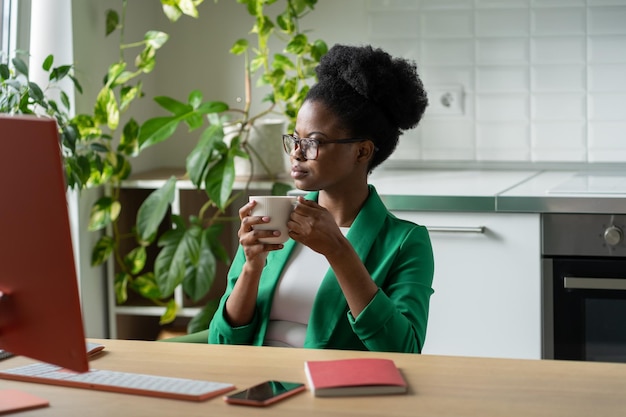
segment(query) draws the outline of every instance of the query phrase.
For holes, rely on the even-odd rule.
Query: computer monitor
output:
[[[0,115],[0,293],[0,349],[81,372],[88,371],[88,361],[68,214],[64,173],[57,125],[54,120],[32,116],[16,116]]]

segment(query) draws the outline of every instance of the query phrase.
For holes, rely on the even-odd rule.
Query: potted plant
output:
[[[0,112],[45,114],[57,120],[61,134],[68,185],[80,189],[104,185],[103,195],[92,207],[89,229],[102,234],[92,251],[92,265],[99,266],[113,259],[116,266],[115,291],[118,304],[126,303],[129,290],[165,308],[160,321],[163,325],[175,320],[179,307],[171,296],[179,285],[192,300],[201,300],[213,285],[217,262],[229,263],[229,256],[219,239],[226,220],[224,213],[237,196],[233,194],[236,160],[242,158],[264,162],[254,157],[260,149],[254,147],[249,134],[268,116],[281,116],[292,129],[297,111],[314,77],[314,68],[328,48],[323,41],[310,42],[300,25],[300,19],[312,11],[317,0],[283,0],[275,1],[237,0],[251,19],[250,42],[245,36],[235,41],[229,53],[242,57],[244,68],[245,97],[241,108],[233,108],[221,101],[205,101],[200,91],[191,91],[185,101],[163,96],[153,98],[168,114],[140,122],[132,117],[122,117],[143,94],[142,79],[155,68],[157,52],[170,37],[164,32],[152,30],[136,42],[125,42],[125,12],[128,0],[121,0],[121,13],[110,10],[106,16],[106,35],[119,34],[119,59],[108,66],[103,85],[96,98],[92,113],[69,117],[69,101],[62,97],[60,105],[47,97],[46,90],[65,77],[70,77],[79,93],[82,88],[73,74],[71,65],[53,66],[54,57],[50,55],[42,65],[49,72],[51,84],[43,89],[28,80],[28,67],[19,57],[12,58],[12,65],[0,65]],[[186,219],[172,215],[170,228],[162,234],[158,232],[174,196],[177,179],[172,177],[159,189],[150,194],[139,209],[136,223],[130,234],[121,234],[118,228],[119,213],[124,209],[120,202],[121,187],[132,171],[132,159],[146,149],[170,138],[182,123],[192,131],[201,131],[197,145],[187,156],[186,173],[193,185],[206,193],[207,200],[197,213]],[[164,13],[173,22],[185,15],[198,18],[197,7],[203,0],[160,0]],[[206,328],[216,306],[214,302],[209,304],[190,323],[189,332]],[[268,106],[254,115],[250,112],[255,84],[269,91],[263,101]],[[276,54],[269,47],[271,38],[280,38],[285,48]],[[147,249],[158,244],[158,254],[153,265],[148,259]],[[290,186],[277,182],[272,193],[283,194]],[[134,48],[139,50],[133,60],[126,60],[123,52]]]
[[[118,197],[114,188],[96,204],[92,212],[93,230],[109,227],[114,231],[103,236],[94,249],[93,264],[101,264],[110,256],[116,256],[120,267],[115,277],[115,286],[118,303],[124,303],[129,288],[158,304],[166,307],[160,323],[170,323],[175,317],[179,307],[170,296],[179,285],[194,302],[204,297],[212,285],[215,275],[217,262],[229,262],[227,252],[218,241],[225,223],[224,213],[238,195],[233,193],[236,159],[254,157],[259,151],[251,146],[250,133],[267,115],[282,116],[291,129],[295,123],[296,114],[315,76],[314,68],[328,48],[323,41],[310,42],[300,27],[300,19],[313,10],[317,0],[291,0],[262,2],[254,0],[239,0],[252,19],[251,33],[256,42],[253,46],[245,37],[235,41],[229,53],[241,56],[244,66],[245,99],[241,108],[232,108],[220,101],[205,101],[199,91],[192,91],[185,102],[169,97],[155,97],[156,102],[169,114],[145,121],[138,129],[132,128],[133,148],[139,151],[168,139],[182,123],[192,130],[203,128],[198,144],[186,158],[186,173],[194,186],[206,192],[207,200],[197,214],[185,219],[175,215],[171,219],[173,227],[161,235],[157,235],[157,229],[167,214],[167,208],[173,201],[177,178],[171,177],[161,189],[154,191],[140,207],[134,235],[125,237],[127,243],[133,241],[134,248],[123,254],[117,253],[122,237],[115,230]],[[253,98],[254,76],[258,86],[268,86],[270,93],[264,98],[267,108],[253,115],[250,110]],[[189,333],[206,327],[216,307],[214,299],[189,323]],[[146,263],[146,248],[156,242],[160,248],[152,269]],[[273,54],[269,47],[270,39],[279,34],[284,43],[284,50]],[[166,14],[172,19],[180,18],[181,12],[164,0]],[[272,193],[280,194],[289,189],[289,185],[276,183]],[[267,14],[271,7],[282,7],[273,19]],[[110,21],[123,26],[114,16]],[[230,137],[224,133],[230,129]]]
[[[41,68],[48,73],[49,85],[41,86],[29,78],[29,67],[21,51],[14,52],[14,56],[7,56],[0,65],[0,112],[11,114],[34,114],[55,119],[58,125],[68,187],[80,190],[95,187],[102,187],[104,195],[93,205],[89,228],[93,230],[108,228],[114,233],[121,207],[118,196],[121,184],[131,173],[131,158],[137,156],[141,150],[138,144],[138,136],[141,125],[132,117],[122,123],[122,115],[144,94],[142,90],[142,78],[153,70],[156,64],[156,53],[168,39],[169,35],[160,31],[147,31],[143,39],[125,44],[123,22],[117,12],[109,11],[106,16],[106,36],[116,31],[120,31],[119,59],[108,66],[105,72],[104,83],[97,96],[91,114],[80,114],[71,118],[70,101],[67,94],[59,88],[61,81],[68,77],[73,81],[76,91],[82,93],[82,87],[73,74],[73,65],[54,66],[54,56],[48,55]],[[93,250],[92,260],[94,265],[101,265],[105,259],[112,256],[117,264],[134,272],[141,260],[141,249],[136,250],[128,257],[120,252],[120,247],[110,234],[104,234]],[[172,20],[177,20],[184,14],[197,17],[196,6],[200,1],[172,0],[162,0],[163,8]],[[209,103],[196,111],[201,114],[225,109],[218,102],[213,106]],[[139,50],[133,60],[126,60],[123,52],[131,48]],[[142,285],[140,277],[133,288],[146,292],[149,285]],[[60,101],[56,102],[48,92],[60,89]],[[122,0],[122,17],[127,5],[127,0]],[[127,259],[132,259],[135,265],[126,265]],[[143,293],[150,299],[157,293]]]

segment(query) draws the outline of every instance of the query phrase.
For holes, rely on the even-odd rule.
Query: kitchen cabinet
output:
[[[539,213],[449,212],[394,211],[397,216],[428,227],[434,252],[435,269],[427,333],[423,353],[429,354],[540,359],[541,355],[541,295],[540,272],[540,217]]]
[[[174,297],[181,308],[176,321],[168,326],[159,325],[159,319],[166,308],[153,305],[147,300],[129,291],[129,300],[122,305],[117,304],[114,292],[114,279],[116,267],[111,260],[107,269],[108,292],[109,338],[155,340],[162,331],[183,331],[190,319],[196,315],[208,300],[221,297],[225,288],[228,265],[219,262],[215,281],[208,295],[198,302],[194,302],[184,295],[181,287],[176,288]],[[204,191],[198,190],[183,175],[179,170],[159,169],[140,174],[124,182],[120,191],[120,199],[122,207],[118,223],[119,233],[123,235],[134,226],[138,209],[149,194],[163,185],[172,174],[178,177],[174,201],[170,207],[170,212],[159,228],[159,235],[171,227],[170,214],[180,214],[185,220],[189,215],[197,214],[201,206],[208,200]],[[235,183],[233,191],[235,193],[247,188],[245,195],[241,195],[229,206],[226,216],[238,220],[238,210],[247,200],[247,195],[256,194],[262,195],[270,193],[272,181],[254,181],[248,184],[244,181]],[[237,231],[239,223],[235,221],[228,224],[221,236],[222,243],[232,258],[238,246]],[[158,247],[154,244],[148,248],[148,264],[152,264],[158,253]],[[131,246],[121,250],[131,250]]]

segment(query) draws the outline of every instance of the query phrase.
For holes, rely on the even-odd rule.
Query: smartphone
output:
[[[232,404],[256,406],[266,406],[303,391],[305,390],[305,385],[301,383],[269,380],[234,394],[225,396],[224,399],[227,403]]]

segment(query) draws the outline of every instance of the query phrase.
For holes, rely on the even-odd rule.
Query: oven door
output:
[[[552,302],[552,324],[553,358],[558,359],[612,362],[626,362],[626,259],[570,258],[553,258],[548,264],[552,278],[551,294]]]

